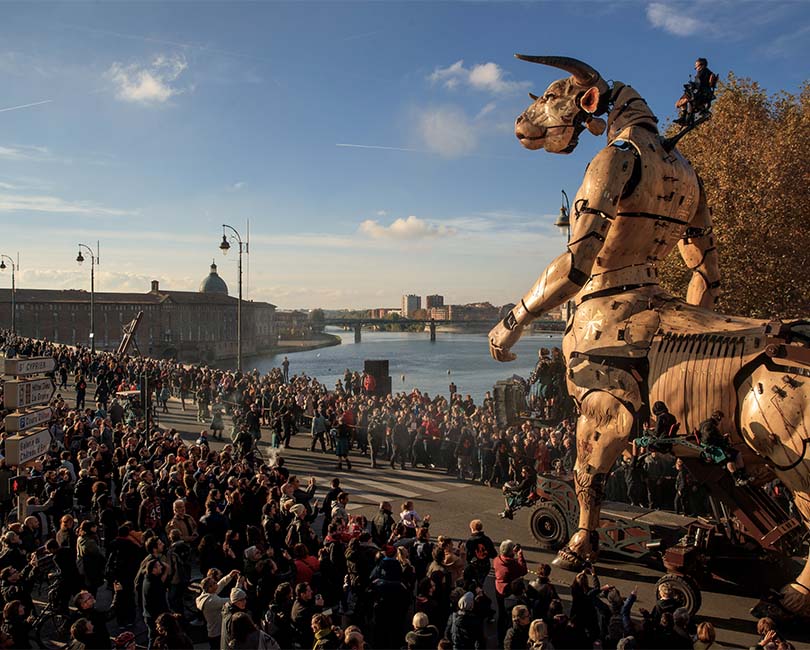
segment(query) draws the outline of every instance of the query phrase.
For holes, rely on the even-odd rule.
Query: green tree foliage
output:
[[[315,308],[309,312],[309,316],[310,326],[312,331],[318,333],[323,331],[324,327],[325,314],[323,310],[319,308]]]
[[[756,82],[730,74],[712,107],[713,118],[684,137],[677,147],[690,161],[703,182],[712,214],[721,267],[722,293],[718,311],[759,318],[782,317],[810,317],[810,82],[805,82],[798,95],[780,93],[770,96]],[[676,295],[684,296],[689,276],[676,250],[662,265],[662,278],[665,286]]]

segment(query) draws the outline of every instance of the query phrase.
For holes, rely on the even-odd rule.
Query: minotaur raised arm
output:
[[[590,278],[594,263],[602,248],[615,216],[618,200],[633,171],[634,157],[630,151],[613,146],[601,151],[589,166],[583,183],[575,198],[571,238],[567,246],[567,251],[551,262],[530,290],[502,321],[490,333],[490,350],[493,358],[502,362],[516,358],[509,350],[521,336],[524,327],[537,317],[560,305],[577,295]]]

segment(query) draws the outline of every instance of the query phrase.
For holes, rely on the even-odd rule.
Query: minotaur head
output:
[[[547,151],[555,153],[570,153],[577,146],[579,133],[585,128],[595,135],[601,135],[605,129],[605,120],[592,117],[604,112],[609,89],[607,84],[595,69],[576,59],[565,57],[541,56],[529,56],[517,54],[518,59],[556,67],[571,73],[571,77],[554,81],[540,97],[530,94],[534,102],[516,120],[515,133],[523,146],[531,150],[543,148]]]

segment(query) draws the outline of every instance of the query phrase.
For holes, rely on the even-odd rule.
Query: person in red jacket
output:
[[[502,643],[507,630],[511,623],[511,612],[506,612],[505,600],[510,594],[512,582],[526,575],[528,571],[527,566],[521,547],[510,539],[501,542],[498,555],[493,562],[495,577],[496,597],[498,608],[497,630],[499,645]]]

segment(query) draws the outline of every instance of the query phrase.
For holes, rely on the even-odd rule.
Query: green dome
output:
[[[212,261],[210,269],[210,273],[201,283],[199,290],[202,293],[212,293],[228,295],[228,288],[224,280],[218,275],[216,263]]]

